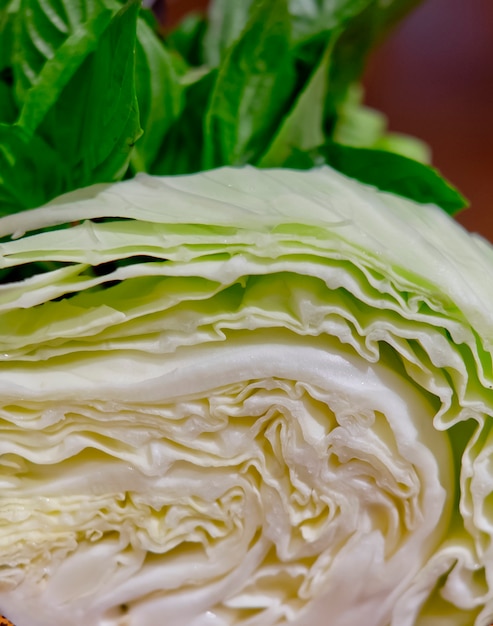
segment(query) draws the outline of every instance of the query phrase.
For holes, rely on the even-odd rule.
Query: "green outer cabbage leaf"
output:
[[[0,496],[0,609],[18,624],[74,626],[85,622],[99,626],[168,624],[172,626],[261,626],[289,621],[296,626],[330,622],[347,626],[485,626],[493,616],[492,508],[493,286],[486,280],[493,263],[493,250],[485,241],[465,232],[436,206],[424,206],[361,184],[327,167],[302,172],[246,167],[179,177],[152,177],[142,173],[130,181],[90,187],[62,196],[43,208],[0,219],[0,263],[3,270],[31,269],[32,276],[0,285],[0,453],[2,489]]]

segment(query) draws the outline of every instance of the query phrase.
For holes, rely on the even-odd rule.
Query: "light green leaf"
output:
[[[349,87],[344,100],[338,107],[336,123],[333,128],[331,137],[335,142],[356,147],[372,147],[385,133],[387,129],[387,120],[384,114],[363,104],[364,91],[360,84],[354,84]]]
[[[325,135],[323,126],[324,122],[324,102],[328,87],[329,70],[332,47],[332,43],[329,43],[318,65],[314,70],[304,89],[300,92],[296,101],[279,128],[266,152],[257,163],[262,167],[278,167],[283,165],[294,151],[309,151],[324,143]]]
[[[429,145],[423,141],[412,136],[400,133],[388,133],[380,137],[373,147],[376,149],[383,150],[397,154],[419,162],[425,164],[431,164],[431,150]]]
[[[207,26],[203,41],[203,54],[205,63],[211,67],[215,67],[219,66],[227,50],[239,37],[248,22],[250,12],[255,0],[213,0],[210,4],[209,9]]]
[[[350,87],[345,100],[338,108],[336,123],[331,134],[332,140],[336,143],[355,147],[372,148],[389,151],[425,163],[430,163],[430,148],[422,141],[416,138],[401,134],[387,132],[387,120],[384,114],[363,104],[363,88],[357,84]]]

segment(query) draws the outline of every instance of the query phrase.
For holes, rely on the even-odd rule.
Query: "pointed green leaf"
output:
[[[5,215],[44,204],[46,200],[66,191],[69,174],[64,162],[52,148],[38,136],[30,137],[19,127],[0,123],[0,215]]]
[[[294,73],[293,60],[290,53],[290,24],[286,0],[265,0],[254,5],[250,19],[242,35],[229,49],[220,69],[205,120],[205,150],[203,167],[207,169],[225,164],[236,165],[254,161],[260,156],[270,141],[275,130],[287,109],[294,85]]]
[[[207,27],[204,37],[203,44],[203,52],[205,63],[211,67],[215,67],[219,65],[227,49],[237,40],[248,21],[251,8],[255,0],[215,0],[210,3]]]
[[[204,139],[203,118],[203,113],[206,109],[217,75],[217,70],[213,69],[205,72],[199,72],[195,69],[188,72],[182,79],[184,87],[184,106],[182,114],[172,127],[165,137],[159,149],[156,159],[148,171],[152,174],[164,175],[187,174],[201,170]]]
[[[128,165],[131,150],[141,133],[135,86],[135,51],[136,27],[139,7],[137,1],[126,4],[114,18],[99,40],[96,51],[88,56],[63,90],[54,106],[50,110],[39,131],[43,134],[71,168],[73,187],[121,178]]]
[[[262,167],[278,167],[283,165],[294,150],[306,151],[314,149],[325,141],[323,128],[324,114],[324,101],[328,86],[330,59],[333,44],[329,43],[323,56],[304,89],[299,95],[293,107],[284,120],[267,151],[261,158],[258,165]]]
[[[15,78],[16,96],[19,103],[24,103],[21,124],[33,132],[47,111],[57,99],[61,91],[87,56],[96,48],[99,38],[108,25],[114,12],[101,0],[85,0],[81,2],[72,2],[68,0],[21,0],[21,7],[16,22],[13,67]]]
[[[181,82],[170,54],[166,47],[157,37],[150,27],[143,20],[139,20],[137,26],[138,37],[136,55],[136,88],[140,111],[140,122],[144,132],[142,137],[138,141],[132,154],[131,161],[134,171],[147,171],[155,159],[160,146],[166,133],[181,113],[184,102],[184,87]]]

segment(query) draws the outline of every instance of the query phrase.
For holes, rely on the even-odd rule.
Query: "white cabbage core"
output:
[[[0,537],[3,562],[9,564],[8,579],[20,587],[7,591],[0,600],[23,625],[40,626],[51,623],[109,625],[166,623],[178,626],[264,625],[288,620],[295,624],[322,624],[329,613],[333,624],[357,626],[370,614],[372,624],[387,623],[396,600],[435,549],[448,521],[446,494],[452,492],[447,436],[433,429],[434,406],[414,385],[381,362],[373,365],[341,347],[337,340],[300,338],[286,331],[236,332],[224,343],[177,350],[172,356],[132,354],[106,357],[102,367],[94,356],[72,360],[68,377],[63,371],[63,358],[49,362],[38,377],[34,369],[27,389],[25,373],[13,367],[1,380],[10,397],[2,416],[16,430],[4,461],[0,523],[10,528]],[[98,396],[93,396],[86,380],[99,379]]]

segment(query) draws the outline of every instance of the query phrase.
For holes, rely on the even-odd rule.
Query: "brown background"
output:
[[[478,231],[493,241],[493,0],[426,0],[371,58],[366,77],[367,103],[388,114],[391,130],[413,134],[425,140],[432,148],[434,165],[468,197],[472,206],[457,217],[470,230]],[[168,0],[167,23],[173,23],[190,8],[205,8],[207,0]]]

